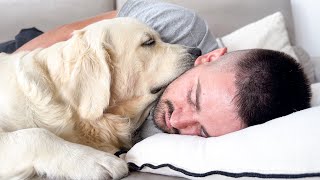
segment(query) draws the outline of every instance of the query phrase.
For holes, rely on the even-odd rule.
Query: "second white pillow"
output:
[[[299,61],[290,43],[289,38],[284,19],[283,15],[279,12],[277,12],[260,20],[245,26],[221,38],[223,45],[228,48],[228,51],[232,51],[239,50],[257,48],[268,49],[280,51],[284,52],[290,55]]]

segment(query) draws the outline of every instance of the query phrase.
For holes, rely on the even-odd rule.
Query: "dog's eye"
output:
[[[155,44],[155,40],[154,39],[150,39],[146,41],[141,45],[144,46],[151,46]]]
[[[161,91],[163,87],[159,87],[155,88],[150,90],[152,91],[149,91],[153,94],[156,94]]]

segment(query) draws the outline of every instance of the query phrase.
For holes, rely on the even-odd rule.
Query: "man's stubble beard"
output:
[[[152,119],[156,127],[157,128],[164,132],[172,134],[179,134],[179,132],[178,130],[174,128],[172,129],[168,129],[167,125],[166,127],[166,122],[165,115],[167,109],[169,114],[170,114],[174,111],[174,107],[172,102],[169,100],[168,99],[162,100],[162,98],[165,93],[164,91],[158,99],[153,110],[153,117]]]

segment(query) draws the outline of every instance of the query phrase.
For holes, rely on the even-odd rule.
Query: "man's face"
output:
[[[204,137],[219,136],[242,129],[244,125],[238,116],[235,105],[234,98],[236,94],[235,80],[235,76],[234,72],[222,70],[223,66],[218,65],[219,61],[223,61],[232,56],[219,57],[225,53],[225,49],[221,49],[217,51],[221,54],[214,54],[215,52],[213,52],[198,58],[195,64],[198,65],[185,73],[170,84],[164,92],[155,108],[154,115],[155,124],[162,130],[169,133],[177,133],[187,135],[196,135]]]

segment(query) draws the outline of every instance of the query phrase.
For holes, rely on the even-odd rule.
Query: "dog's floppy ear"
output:
[[[101,117],[105,108],[109,105],[110,97],[111,75],[108,63],[110,63],[110,56],[105,47],[107,45],[105,34],[96,33],[96,37],[90,34],[86,34],[85,30],[74,31],[68,50],[70,54],[66,53],[70,57],[67,57],[68,61],[70,79],[69,80],[67,89],[70,102],[78,112],[80,117],[84,119],[88,119],[92,120]]]

